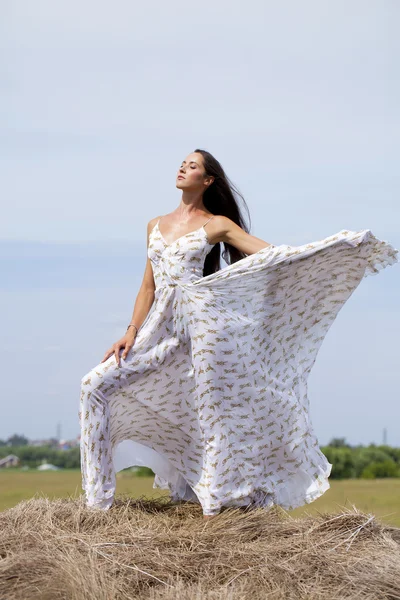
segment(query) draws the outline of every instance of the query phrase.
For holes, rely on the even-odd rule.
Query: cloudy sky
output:
[[[181,201],[175,185],[176,172],[185,156],[199,146],[214,154],[245,198],[251,214],[251,233],[271,243],[298,245],[329,236],[343,229],[367,229],[400,249],[400,214],[398,156],[400,89],[398,73],[400,4],[397,0],[273,1],[166,2],[46,0],[4,0],[0,6],[0,151],[1,157],[0,286],[2,402],[0,439],[18,432],[32,438],[55,436],[58,422],[64,439],[79,435],[78,411],[81,376],[101,360],[107,348],[125,332],[143,274],[146,257],[146,224],[152,217],[172,211]],[[400,325],[399,264],[363,280],[338,315],[321,348],[308,383],[314,428],[322,445],[334,437],[344,437],[351,443],[380,443],[386,426],[388,443],[400,446],[400,410],[398,378]]]

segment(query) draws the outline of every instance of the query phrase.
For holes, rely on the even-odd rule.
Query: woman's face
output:
[[[176,187],[183,190],[197,191],[196,190],[203,192],[210,184],[212,178],[208,177],[205,178],[205,170],[203,164],[203,158],[201,154],[197,153],[191,153],[183,160],[178,171],[176,179]]]

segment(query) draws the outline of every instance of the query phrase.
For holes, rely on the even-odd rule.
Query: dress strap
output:
[[[212,219],[215,215],[212,215],[203,225],[203,227]]]
[[[160,217],[155,225],[152,229],[150,233],[153,234],[154,231],[154,234],[157,227],[159,230],[159,223],[161,219],[161,217]]]

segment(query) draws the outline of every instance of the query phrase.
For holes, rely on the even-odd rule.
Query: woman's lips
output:
[[[182,176],[178,176],[178,179],[186,179]]]

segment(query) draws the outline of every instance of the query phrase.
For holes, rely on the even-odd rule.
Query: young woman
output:
[[[239,196],[220,164],[208,151],[197,149],[186,157],[177,172],[176,187],[182,191],[180,205],[171,213],[151,219],[147,229],[147,261],[143,279],[125,335],[111,346],[99,364],[82,377],[80,407],[82,484],[88,506],[106,510],[112,506],[116,488],[115,472],[133,465],[148,465],[155,473],[153,488],[169,489],[172,499],[199,502],[205,519],[217,515],[222,507],[279,505],[288,510],[313,501],[330,488],[328,481],[332,466],[320,450],[310,417],[307,381],[323,339],[342,306],[364,277],[398,261],[398,250],[375,237],[370,230],[353,231],[343,230],[325,239],[296,247],[272,244],[249,234],[235,196]],[[221,268],[221,250],[227,265]]]

